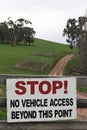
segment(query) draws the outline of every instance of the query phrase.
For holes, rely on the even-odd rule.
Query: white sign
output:
[[[51,121],[60,120],[75,119],[76,117],[76,78],[74,77],[61,78],[57,78],[53,77],[55,78],[37,78],[19,79],[7,79],[7,121],[10,122],[24,122],[41,121]]]

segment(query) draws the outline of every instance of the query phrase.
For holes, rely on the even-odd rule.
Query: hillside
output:
[[[64,56],[68,54],[73,54],[77,55],[77,48],[72,49],[72,50],[66,45],[57,43],[44,40],[38,39],[37,38],[32,46],[20,46],[12,47],[11,45],[1,44],[0,45],[0,74],[20,74],[37,75],[45,75],[49,74],[49,73],[58,60]]]

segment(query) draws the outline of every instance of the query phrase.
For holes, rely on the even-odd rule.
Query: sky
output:
[[[8,17],[11,17],[11,19],[16,20],[20,18],[23,18],[28,20],[32,22],[32,26],[36,32],[36,33],[35,37],[38,38],[43,39],[60,43],[66,43],[66,41],[64,37],[62,36],[63,32],[64,27],[65,28],[67,20],[70,18],[76,18],[76,19],[80,16],[84,16],[85,13],[87,8],[87,0],[0,0],[0,22],[6,21]]]

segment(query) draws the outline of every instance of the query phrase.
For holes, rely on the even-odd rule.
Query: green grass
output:
[[[0,120],[6,120],[7,116],[6,108],[0,108]]]
[[[73,60],[70,60],[65,69],[64,72],[65,75],[74,76],[72,75],[77,76],[82,76],[83,75],[83,71],[82,66],[80,62],[80,58],[78,54],[74,55],[75,56],[71,59]]]
[[[19,46],[13,47],[10,45],[0,44],[0,73],[3,74],[20,74],[37,75],[47,75],[51,70],[54,65],[59,59],[68,54],[75,53],[73,54],[77,54],[77,50],[75,47],[72,51],[69,47],[69,46],[63,44],[59,44],[54,42],[47,41],[39,39],[36,39],[33,45],[31,46]],[[27,59],[30,59],[30,62],[33,58],[33,61],[38,61],[38,63],[37,62],[36,67],[39,63],[39,61],[44,63],[42,65],[47,67],[45,68],[40,71],[33,69],[19,69],[15,67],[15,66],[19,64],[23,61]],[[33,65],[33,62],[32,63]]]
[[[87,93],[87,86],[83,86],[82,88],[82,86],[78,86],[77,89],[77,91],[85,93]]]
[[[0,84],[0,91],[1,89],[0,97],[6,97],[6,85]]]
[[[7,116],[6,108],[0,108],[0,120],[4,120],[8,117]],[[0,90],[2,90],[2,93],[0,93],[0,97],[6,97],[6,85],[0,84]]]
[[[7,116],[7,112],[6,108],[0,108],[0,120],[6,120]],[[6,85],[0,84],[0,90],[2,90],[2,93],[0,93],[0,97],[6,97]]]

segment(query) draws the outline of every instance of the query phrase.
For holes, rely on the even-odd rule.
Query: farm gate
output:
[[[5,120],[1,120],[0,123],[0,130],[87,130],[87,120],[83,121],[82,120],[80,121],[74,120],[73,122],[72,120],[68,121],[58,121],[54,122],[56,121],[52,122],[37,122],[21,123],[7,123],[7,121]],[[0,75],[0,84],[4,84],[6,83],[6,79],[11,78],[30,78],[30,76],[13,75],[12,75]],[[83,109],[83,108],[87,109],[87,98],[85,99],[77,99],[77,108],[79,108]],[[80,86],[85,87],[83,86],[87,87],[87,77],[77,77],[77,85]],[[2,98],[0,98],[0,108],[6,108],[6,97]]]

